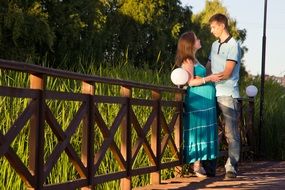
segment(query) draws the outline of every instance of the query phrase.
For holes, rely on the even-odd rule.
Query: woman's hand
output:
[[[222,75],[217,74],[213,74],[209,76],[211,82],[217,82],[221,81],[222,77]]]

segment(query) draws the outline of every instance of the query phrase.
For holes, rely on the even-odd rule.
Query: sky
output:
[[[245,67],[248,72],[253,75],[261,75],[262,45],[263,32],[264,4],[264,0],[221,0],[222,4],[226,7],[231,18],[235,19],[237,22],[238,29],[247,29],[246,41],[242,44],[247,47],[248,51],[243,58]],[[282,55],[285,55],[285,0],[267,0],[267,14],[266,37],[266,49],[265,70],[265,74],[277,76],[285,76],[285,60]],[[204,9],[205,4],[205,0],[181,0],[183,5],[192,6],[192,10],[194,15]]]

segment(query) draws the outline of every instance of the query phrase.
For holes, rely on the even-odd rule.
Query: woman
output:
[[[205,177],[206,173],[201,163],[201,160],[211,160],[216,158],[218,153],[217,117],[216,112],[215,88],[212,82],[216,82],[220,80],[218,75],[212,75],[206,76],[206,68],[197,61],[196,56],[196,51],[200,49],[201,47],[200,41],[193,32],[187,32],[182,34],[178,42],[176,56],[176,65],[183,68],[188,72],[189,76],[187,91],[184,101],[184,105],[183,130],[184,147],[183,154],[185,163],[194,163],[193,170],[197,177]]]

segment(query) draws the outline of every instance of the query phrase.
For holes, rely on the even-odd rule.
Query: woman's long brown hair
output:
[[[189,59],[195,62],[194,48],[195,40],[195,36],[194,32],[190,31],[191,32],[186,32],[182,34],[178,41],[176,55],[175,61],[175,65],[179,67],[181,66],[183,61],[187,59]]]

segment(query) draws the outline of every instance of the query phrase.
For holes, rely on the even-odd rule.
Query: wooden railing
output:
[[[5,157],[24,182],[26,187],[30,189],[93,189],[96,185],[113,180],[121,180],[121,189],[132,189],[132,177],[137,175],[150,174],[150,183],[157,184],[161,182],[161,170],[182,165],[182,125],[183,99],[184,89],[152,85],[135,82],[88,75],[42,67],[35,65],[0,59],[0,70],[28,73],[29,77],[29,87],[15,87],[7,85],[0,85],[0,97],[21,98],[28,98],[29,102],[10,126],[6,127],[6,133],[0,132],[0,158]],[[68,126],[64,128],[48,105],[48,101],[66,101],[79,102],[79,106]],[[71,179],[58,183],[50,183],[48,177],[63,153],[66,153],[70,161],[78,174]],[[47,89],[47,81],[51,78],[56,78],[80,81],[81,85],[81,92],[72,92],[58,91]],[[10,145],[21,132],[26,125],[28,125],[28,160],[27,165]],[[104,113],[100,112],[99,104],[118,104],[118,111],[112,124],[108,126],[104,118]],[[112,153],[114,161],[119,165],[118,171],[107,173],[98,173],[99,168],[106,156],[108,150]],[[118,86],[120,96],[113,96],[95,93],[96,84],[103,84]],[[51,130],[56,139],[56,143],[49,155],[46,154],[45,143],[50,140],[46,136],[47,125]],[[148,159],[149,165],[141,167],[134,164],[141,150]],[[134,107],[149,109],[148,117],[142,122],[136,115]],[[134,89],[142,89],[151,93],[150,98],[141,98],[133,97]],[[80,134],[80,151],[75,148],[71,141],[75,134]],[[163,110],[168,108],[171,110],[167,116]],[[244,134],[249,134],[248,129],[243,128]],[[173,99],[165,98],[163,94],[167,94]],[[118,133],[120,137],[120,141],[115,140]],[[81,133],[75,132],[81,129]]]

